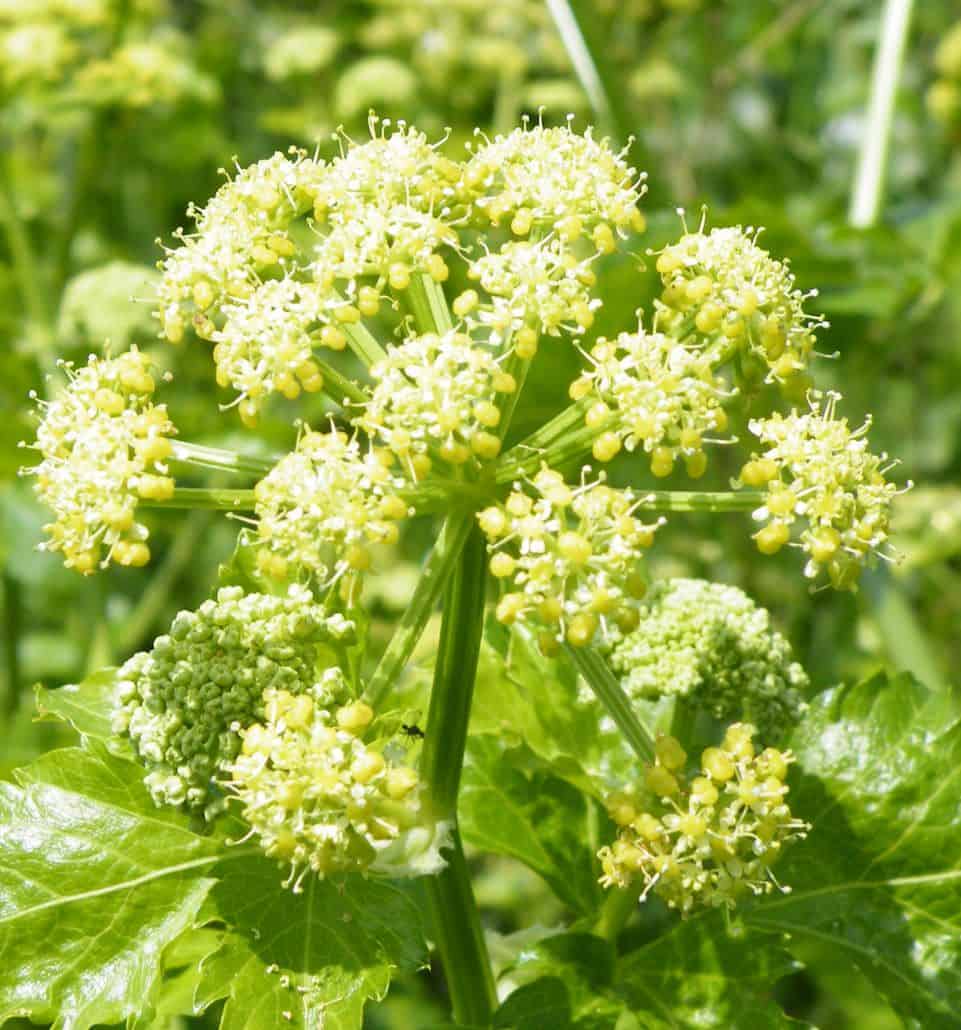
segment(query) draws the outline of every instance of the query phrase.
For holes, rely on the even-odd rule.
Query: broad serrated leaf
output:
[[[617,993],[627,1001],[640,1026],[647,1030],[694,1030],[773,1030],[803,1026],[787,1017],[771,995],[777,980],[798,968],[774,936],[762,933],[747,933],[741,923],[728,924],[724,912],[714,909],[675,923],[668,931],[622,958],[617,964],[613,980]]]
[[[110,727],[112,702],[117,679],[117,668],[105,668],[91,674],[78,684],[70,684],[52,690],[40,685],[36,689],[37,714],[42,719],[56,719],[67,723],[84,736],[103,741],[110,741],[113,735]]]
[[[427,952],[421,916],[407,892],[394,884],[355,876],[325,880],[309,877],[299,895],[282,886],[283,874],[275,862],[257,857],[230,864],[211,893],[207,911],[227,928],[220,948],[202,963],[201,980],[196,999],[199,1008],[225,997],[222,1030],[263,1030],[285,1026],[331,1030],[352,1030],[361,1026],[365,1002],[384,997],[394,970],[414,970],[426,964]]]
[[[53,1022],[58,1029],[81,1030],[94,1024],[118,1022],[150,1008],[158,986],[163,951],[191,925],[213,881],[207,876],[219,857],[219,843],[191,832],[184,817],[156,808],[142,784],[140,768],[102,752],[70,749],[51,752],[17,774],[17,784],[0,783],[0,1022],[16,1014]]]
[[[541,875],[563,901],[582,914],[594,912],[601,896],[596,859],[598,825],[603,819],[595,802],[547,770],[526,748],[508,749],[494,736],[475,736],[469,741],[458,808],[464,840],[481,849],[513,856]]]
[[[949,697],[933,694],[906,674],[891,680],[881,675],[856,686],[835,688],[819,696],[793,738],[800,774],[791,794],[792,810],[813,825],[806,841],[791,846],[776,871],[792,888],[792,893],[764,901],[747,916],[753,925],[834,945],[838,958],[859,967],[901,1016],[925,1027],[961,1027],[961,804],[961,729]]]

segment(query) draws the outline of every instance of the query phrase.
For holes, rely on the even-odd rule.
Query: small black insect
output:
[[[401,727],[403,734],[412,739],[425,739],[425,734],[418,725],[414,724],[403,723]]]

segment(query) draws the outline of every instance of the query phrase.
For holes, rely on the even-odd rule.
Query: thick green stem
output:
[[[578,648],[565,643],[565,650],[580,674],[614,720],[630,747],[644,763],[654,762],[654,742],[650,733],[639,719],[616,677],[602,656],[590,648]]]
[[[276,462],[270,460],[240,454],[224,449],[201,445],[185,441],[173,441],[171,460],[192,466],[260,477],[270,471]]]
[[[366,390],[361,386],[345,376],[330,364],[314,356],[313,360],[320,370],[324,381],[323,392],[341,407],[362,406],[368,402],[369,396]]]
[[[468,510],[452,512],[447,519],[422,571],[417,587],[368,685],[367,698],[374,707],[388,694],[413,651],[454,569],[475,520],[474,512]]]
[[[445,816],[454,816],[483,625],[486,589],[486,542],[473,520],[447,586],[438,652],[427,723],[428,730],[422,755],[421,772],[430,784],[434,802]]]
[[[458,1023],[474,1027],[488,1027],[497,1004],[495,987],[484,937],[458,832],[454,830],[452,847],[444,853],[448,864],[440,874],[430,879],[427,888],[428,903],[435,942],[444,970],[455,1018]]]
[[[140,507],[149,508],[214,510],[233,511],[254,511],[254,491],[249,489],[185,488],[177,487],[169,499],[161,500],[142,499],[138,502]]]
[[[421,771],[439,815],[456,823],[456,807],[484,620],[486,588],[486,546],[480,530],[473,524],[447,589],[421,765]],[[488,1027],[496,1004],[495,983],[460,841],[455,828],[452,847],[447,853],[448,867],[426,884],[434,926],[434,935],[446,977],[456,1021],[466,1024]]]
[[[610,941],[615,941],[630,917],[637,908],[638,901],[643,885],[639,882],[626,888],[612,888],[608,893],[601,908],[598,918],[595,924],[594,932]]]
[[[412,277],[406,292],[407,299],[419,332],[445,332],[452,328],[452,319],[442,287],[438,282],[428,275],[416,272]]]

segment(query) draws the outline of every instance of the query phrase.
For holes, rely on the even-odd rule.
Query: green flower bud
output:
[[[676,696],[726,722],[738,718],[758,726],[765,739],[780,740],[803,714],[809,679],[794,657],[789,641],[772,627],[769,613],[735,586],[681,578],[656,583],[640,609],[638,627],[615,642],[609,659],[629,696],[648,699]]]
[[[354,627],[340,617],[327,617],[303,587],[292,587],[285,597],[243,593],[241,587],[222,588],[214,599],[205,601],[196,612],[181,612],[174,618],[169,635],[158,638],[154,651],[136,654],[120,668],[114,699],[113,731],[129,738],[148,771],[145,781],[157,804],[185,805],[214,815],[223,805],[212,779],[239,751],[239,730],[264,717],[264,692],[282,685],[288,693],[302,694],[315,687],[316,667],[328,643],[348,640]],[[265,659],[265,652],[282,644],[286,654],[283,667]],[[324,679],[325,691],[344,694],[341,674],[335,668],[336,677]]]

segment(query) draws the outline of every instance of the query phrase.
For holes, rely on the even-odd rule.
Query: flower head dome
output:
[[[585,647],[611,618],[626,629],[636,626],[636,601],[646,589],[639,570],[644,550],[651,544],[659,522],[645,523],[635,516],[636,498],[630,491],[615,490],[598,481],[570,488],[557,472],[543,467],[526,490],[518,485],[503,504],[484,509],[477,518],[489,542],[491,573],[508,586],[496,609],[497,618],[506,625],[522,619],[540,628],[540,646],[548,652],[556,650],[558,640]]]
[[[419,471],[429,467],[424,461],[435,457],[451,465],[462,465],[474,459],[487,462],[500,452],[500,438],[495,432],[501,418],[501,404],[517,389],[513,377],[503,371],[490,350],[472,340],[469,335],[452,330],[440,335],[433,333],[413,337],[390,349],[385,359],[370,368],[377,385],[358,424],[395,454],[415,479]]]
[[[49,536],[44,549],[63,552],[66,566],[87,575],[110,562],[134,566],[144,565],[150,558],[147,527],[135,519],[140,499],[167,499],[175,489],[165,462],[173,450],[169,437],[176,433],[163,405],[154,405],[155,378],[149,357],[135,348],[111,360],[90,355],[87,365],[76,370],[71,364],[62,365],[69,382],[51,402],[38,401],[40,420],[34,447],[43,456],[39,464],[22,471],[34,476],[37,495],[53,512],[56,520],[44,527]]]
[[[802,294],[789,268],[757,244],[759,230],[728,227],[685,234],[677,243],[663,249],[655,264],[664,284],[658,325],[670,332],[682,328],[711,343],[722,359],[742,350],[749,350],[768,365],[770,378],[782,381],[805,369],[815,344],[815,331],[825,324],[821,318],[804,312],[804,301],[815,294]]]
[[[297,891],[309,871],[322,877],[336,872],[357,872],[395,877],[431,874],[444,866],[439,850],[447,841],[449,827],[433,817],[417,771],[395,759],[381,743],[363,741],[375,713],[364,701],[337,701],[338,685],[329,678],[311,693],[296,695],[280,688],[266,691],[263,719],[241,731],[242,747],[229,768],[231,794],[239,801],[241,813],[267,854],[290,866],[287,884]]]
[[[794,525],[803,524],[797,543],[808,556],[804,574],[813,580],[824,570],[835,589],[855,589],[862,568],[874,555],[886,556],[882,549],[887,542],[891,504],[899,489],[884,477],[894,464],[885,454],[875,455],[869,450],[866,437],[871,421],[852,431],[846,420],[834,417],[839,394],[831,393],[822,401],[820,395],[811,394],[809,411],[754,420],[748,426],[763,446],[742,469],[739,482],[743,485],[766,488],[765,504],[754,512],[754,519],[766,523],[755,535],[758,549],[767,554],[775,553],[791,540]]]
[[[644,796],[619,794],[610,799],[609,812],[621,831],[613,844],[600,850],[604,886],[625,887],[639,879],[643,885],[642,901],[653,891],[669,906],[685,914],[701,907],[734,907],[742,897],[791,889],[778,883],[770,869],[786,843],[805,836],[809,825],[793,817],[786,800],[788,788],[784,780],[794,755],[771,748],[755,754],[754,727],[741,723],[730,726],[720,747],[707,748],[701,755],[699,775],[685,776],[686,755],[676,739],[664,736],[656,744],[656,762],[646,772]]]
[[[591,240],[597,249],[605,253],[615,249],[616,237],[644,229],[644,219],[636,206],[644,192],[643,178],[625,162],[625,152],[614,153],[606,140],[596,141],[589,127],[583,134],[576,133],[568,126],[548,128],[539,125],[517,129],[478,144],[466,165],[461,189],[480,219],[496,225],[503,221],[518,236],[555,232],[568,244],[583,238]]]
[[[587,402],[586,424],[600,432],[592,447],[595,459],[609,461],[624,447],[632,452],[640,447],[650,455],[652,472],[659,477],[670,474],[678,458],[683,459],[689,475],[696,478],[705,472],[707,461],[704,446],[710,435],[726,429],[727,415],[721,405],[727,395],[704,355],[660,333],[649,334],[640,329],[637,333],[621,333],[614,342],[600,338],[589,354],[589,368],[571,385],[571,397]]]
[[[331,647],[351,641],[354,627],[340,616],[328,617],[305,588],[293,587],[282,597],[243,593],[240,587],[228,587],[193,611],[182,611],[174,618],[168,633],[157,638],[151,650],[134,655],[119,669],[112,725],[114,732],[128,737],[148,770],[145,782],[157,804],[182,805],[214,815],[223,805],[213,782],[240,749],[239,731],[264,716],[264,691],[281,689],[292,695],[303,694],[316,683],[318,663],[332,661]]]
[[[343,577],[349,594],[355,577],[369,568],[371,562],[370,545],[396,542],[398,535],[397,521],[408,514],[408,505],[395,493],[405,485],[405,480],[391,471],[392,454],[362,448],[358,440],[338,431],[323,432],[303,431],[294,451],[284,456],[255,488],[255,508],[261,545],[260,566],[265,573],[282,578],[301,569],[323,581],[335,582]]]
[[[510,333],[544,334],[557,337],[563,332],[579,335],[593,324],[595,311],[602,302],[592,298],[591,289],[596,279],[588,260],[580,260],[556,238],[536,242],[509,242],[477,259],[470,267],[469,274],[488,295],[480,299],[473,289],[461,295],[454,303],[455,314],[469,315],[476,307],[477,313],[468,319],[468,324],[478,324],[489,329],[491,343],[499,343]]]
[[[683,578],[659,582],[644,599],[637,628],[616,642],[609,658],[629,696],[640,698],[680,697],[724,722],[737,718],[757,725],[765,740],[778,741],[798,721],[806,706],[803,699],[810,682],[802,667],[795,661],[789,642],[772,627],[769,614],[735,586]]]

